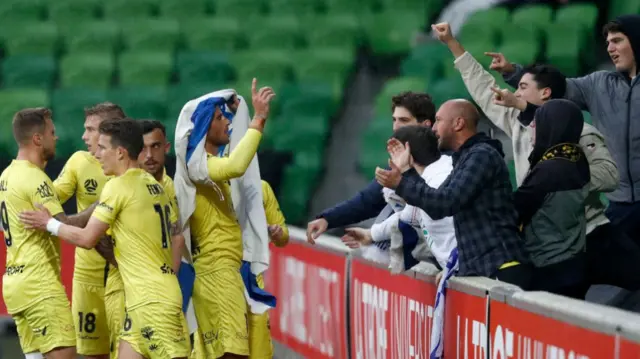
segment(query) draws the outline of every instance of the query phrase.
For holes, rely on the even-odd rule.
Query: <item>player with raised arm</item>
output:
[[[207,358],[233,358],[249,356],[248,307],[244,294],[245,288],[240,272],[243,255],[242,232],[235,213],[232,201],[230,180],[242,176],[248,168],[258,149],[265,123],[269,114],[269,105],[275,94],[271,88],[264,87],[257,91],[255,78],[252,85],[252,100],[255,113],[247,131],[228,157],[217,157],[218,149],[230,142],[229,127],[230,122],[223,114],[220,108],[216,108],[206,136],[205,150],[208,154],[207,162],[210,179],[215,183],[216,187],[196,183],[196,208],[190,220],[193,260],[196,274],[192,298],[202,343]]]
[[[51,180],[43,170],[47,162],[54,157],[57,139],[50,109],[44,108],[23,109],[14,115],[12,126],[14,137],[19,147],[17,158],[0,174],[0,218],[7,248],[6,269],[3,280],[3,294],[5,303],[16,324],[22,350],[28,358],[41,358],[41,352],[48,358],[76,359],[76,338],[70,304],[60,278],[60,244],[58,239],[48,234],[26,228],[19,220],[18,216],[23,211],[33,210],[37,206],[42,206],[60,222],[84,227],[93,208],[73,216],[66,217],[56,194]]]
[[[120,338],[118,358],[123,359],[187,358],[190,351],[186,323],[182,311],[182,297],[176,275],[172,267],[171,241],[173,236],[180,235],[177,223],[177,214],[171,209],[171,201],[160,184],[148,173],[139,167],[138,159],[143,147],[142,129],[139,122],[125,119],[117,121],[105,120],[99,126],[100,135],[96,155],[106,174],[116,176],[104,186],[98,205],[84,228],[62,224],[51,216],[46,209],[24,212],[19,216],[25,225],[47,231],[81,248],[94,248],[109,228],[113,231],[115,257],[123,283],[127,312]]]
[[[78,353],[89,359],[108,359],[112,344],[119,333],[121,319],[111,315],[117,310],[118,302],[110,301],[106,288],[109,263],[94,249],[75,248],[75,263],[72,288],[72,310],[75,320]],[[98,200],[102,190],[110,177],[104,174],[99,162],[95,157],[99,137],[98,128],[101,122],[107,119],[124,119],[125,115],[121,107],[115,104],[106,102],[85,109],[84,131],[82,138],[87,147],[87,151],[77,151],[68,160],[60,174],[54,182],[54,190],[63,204],[75,194],[78,212],[86,209]],[[111,351],[114,359],[117,351]]]

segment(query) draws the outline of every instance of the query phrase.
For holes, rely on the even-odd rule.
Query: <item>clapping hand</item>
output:
[[[372,244],[373,242],[370,231],[362,228],[356,227],[345,229],[346,234],[341,237],[342,242],[350,248],[352,249],[356,249],[362,246],[366,246]]]
[[[399,140],[395,138],[391,138],[387,143],[387,150],[390,156],[391,160],[402,173],[411,168],[413,161],[410,151],[410,146],[408,142],[403,145]]]

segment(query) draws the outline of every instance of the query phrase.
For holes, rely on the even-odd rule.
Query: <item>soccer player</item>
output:
[[[108,359],[114,334],[119,334],[121,318],[116,319],[113,314],[118,303],[110,305],[106,300],[105,288],[109,271],[109,263],[94,249],[75,248],[75,264],[72,288],[72,311],[76,328],[77,347],[78,353],[89,359]],[[75,194],[78,211],[82,211],[97,201],[109,177],[105,175],[95,155],[98,144],[98,128],[101,122],[107,119],[124,119],[125,115],[121,107],[109,102],[98,104],[85,110],[84,132],[82,138],[87,147],[87,151],[77,151],[70,157],[62,171],[54,183],[54,190],[63,204]],[[116,351],[111,355],[115,358]]]
[[[233,358],[249,356],[248,307],[244,294],[245,289],[240,273],[243,254],[242,233],[235,214],[231,196],[230,180],[242,176],[246,171],[258,148],[266,120],[269,114],[269,105],[275,94],[271,88],[265,87],[256,92],[256,79],[252,85],[252,98],[255,114],[246,133],[227,158],[216,156],[219,147],[229,144],[229,120],[225,118],[220,109],[216,108],[207,133],[205,148],[208,154],[208,162],[209,176],[218,188],[196,184],[196,208],[190,220],[194,266],[196,274],[192,298],[202,344],[208,358]]]
[[[139,167],[138,158],[143,148],[142,128],[138,122],[126,119],[117,121],[109,120],[103,121],[99,127],[100,135],[96,155],[106,174],[115,176],[104,187],[97,206],[87,224],[84,228],[62,224],[51,217],[46,209],[24,213],[19,217],[26,225],[45,230],[81,248],[94,248],[109,227],[113,233],[115,256],[123,283],[127,312],[120,338],[118,358],[123,359],[187,358],[191,349],[185,321],[182,311],[182,297],[175,272],[172,268],[171,237],[180,233],[177,214],[171,208],[171,201],[159,183],[148,173]]]
[[[60,278],[60,253],[59,240],[46,233],[26,228],[18,219],[20,212],[33,209],[37,206],[42,206],[60,222],[81,226],[85,225],[91,212],[87,210],[77,215],[66,217],[50,180],[43,170],[47,162],[54,157],[57,139],[50,109],[33,108],[19,111],[13,118],[13,135],[19,146],[17,157],[0,175],[0,217],[7,249],[6,266],[3,282],[4,301],[17,326],[21,347],[27,358],[41,358],[41,352],[48,358],[76,358],[76,339],[70,305]]]
[[[269,231],[270,239],[276,246],[281,247],[285,246],[289,240],[289,232],[279,205],[272,188],[269,183],[263,180],[262,185],[263,202]],[[249,333],[250,359],[269,359],[273,358],[273,347],[271,338],[268,312],[258,315],[249,312]],[[194,336],[194,350],[190,359],[204,359],[204,350],[199,333]],[[260,288],[264,289],[264,282],[263,275],[257,276],[257,281]]]

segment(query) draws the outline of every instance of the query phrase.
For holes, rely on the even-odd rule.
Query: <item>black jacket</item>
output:
[[[531,170],[513,196],[519,221],[523,226],[526,247],[535,265],[540,267],[566,260],[584,251],[586,230],[585,201],[588,194],[590,178],[589,167],[586,157],[579,144],[583,123],[583,117],[579,108],[570,101],[557,99],[548,101],[535,112],[535,144],[529,158]]]

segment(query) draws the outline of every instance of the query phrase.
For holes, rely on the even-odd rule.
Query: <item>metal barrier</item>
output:
[[[436,289],[434,284],[436,267],[422,262],[412,270],[400,275],[393,275],[384,267],[367,261],[347,248],[334,236],[321,236],[315,246],[307,245],[304,230],[290,227],[291,243],[283,248],[272,247],[270,270],[264,275],[267,288],[278,297],[277,307],[270,311],[271,327],[277,358],[324,358],[383,359],[428,358]],[[519,288],[486,278],[454,277],[449,281],[445,314],[444,349],[446,359],[621,359],[640,358],[640,315],[603,306],[541,292],[523,292]],[[73,267],[73,248],[63,244],[63,281],[69,292]],[[0,301],[0,319],[7,319],[4,304]],[[0,250],[0,262],[4,262],[4,250]]]

